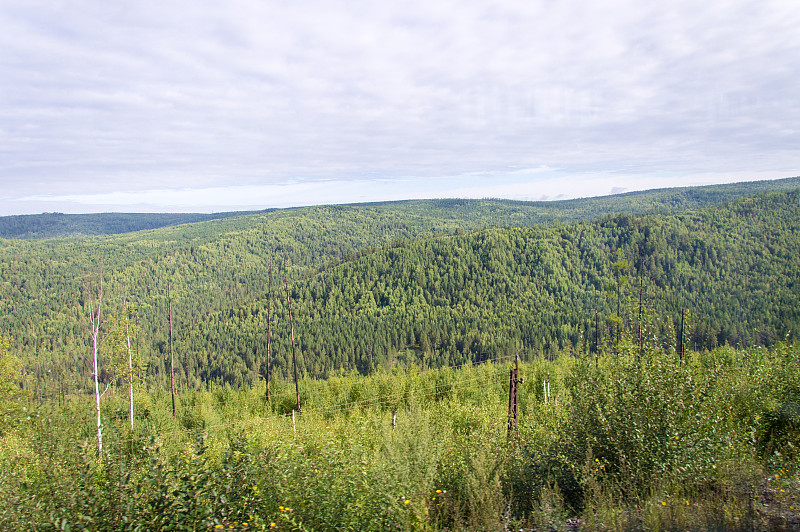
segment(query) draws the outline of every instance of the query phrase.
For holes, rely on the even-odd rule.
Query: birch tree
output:
[[[138,352],[134,350],[132,343],[139,333],[139,328],[135,318],[135,309],[125,300],[121,309],[114,320],[114,326],[109,335],[106,343],[110,348],[110,365],[115,377],[120,379],[128,386],[130,430],[134,430],[134,389],[140,373],[144,369],[144,365]]]
[[[93,375],[96,410],[96,419],[98,450],[98,455],[102,457],[102,428],[100,402],[101,394],[99,390],[99,378],[98,355],[100,344],[100,335],[102,319],[103,275],[101,267],[97,280],[93,281],[87,278],[84,288],[84,307],[89,317],[90,333],[92,343],[93,355]]]

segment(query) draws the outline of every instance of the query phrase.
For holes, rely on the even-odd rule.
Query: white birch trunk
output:
[[[98,377],[98,333],[97,328],[93,328],[93,344],[94,358],[94,383],[96,404],[97,426],[98,450],[98,455],[102,457],[102,429],[101,420],[100,397]],[[99,318],[99,308],[98,310],[98,320]]]
[[[129,370],[129,389],[130,411],[130,429],[132,433],[134,429],[134,414],[133,391],[133,384],[134,386],[133,377],[131,343],[129,330],[127,316],[126,317],[126,345],[128,354]]]
[[[95,300],[87,282],[87,296],[89,300],[89,307],[91,330],[93,346],[93,366],[96,409],[97,425],[98,455],[102,457],[102,430],[100,400],[101,395],[99,389],[99,375],[98,360],[99,336],[101,320],[102,290],[102,269],[101,271],[97,299]]]

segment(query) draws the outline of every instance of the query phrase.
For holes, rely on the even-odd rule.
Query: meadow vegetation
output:
[[[127,423],[127,395],[124,388],[104,400],[106,452],[98,459],[88,396],[71,396],[62,405],[19,398],[24,416],[4,428],[0,441],[1,529],[116,530],[495,530],[511,529],[654,530],[691,529],[748,530],[800,524],[800,424],[798,420],[800,346],[778,343],[771,349],[734,350],[728,347],[688,354],[682,362],[675,352],[652,349],[641,353],[633,342],[623,340],[614,353],[563,355],[551,360],[535,357],[521,363],[520,424],[517,432],[507,430],[509,358],[461,367],[422,371],[416,366],[364,376],[355,373],[302,381],[302,413],[292,412],[294,390],[287,381],[275,380],[271,401],[265,401],[263,383],[251,388],[216,387],[213,392],[191,391],[181,394],[176,418],[172,417],[169,395],[163,389],[139,392],[133,433]]]

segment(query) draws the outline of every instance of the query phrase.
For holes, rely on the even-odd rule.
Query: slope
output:
[[[800,177],[708,186],[672,188],[632,192],[601,197],[551,201],[501,201],[487,202],[479,200],[420,200],[356,204],[351,206],[372,208],[384,213],[412,214],[477,223],[481,227],[501,225],[531,225],[561,220],[586,220],[613,213],[624,212],[634,214],[660,212],[673,212],[677,209],[697,208],[767,191],[785,191],[800,186]],[[84,214],[45,213],[37,215],[0,216],[0,238],[31,239],[43,239],[122,234],[198,222],[263,214],[276,210],[269,209],[258,212],[225,212],[209,214],[193,213],[106,213]]]
[[[102,274],[105,281],[106,316],[111,316],[124,297],[134,303],[142,327],[140,349],[151,363],[150,376],[157,382],[163,375],[167,338],[167,280],[171,274],[176,331],[181,339],[190,332],[192,325],[207,321],[208,314],[233,312],[264,296],[269,269],[279,276],[286,258],[290,280],[312,276],[319,269],[329,270],[341,261],[414,238],[457,233],[495,226],[526,226],[544,222],[555,223],[553,212],[542,214],[538,205],[496,200],[434,200],[357,206],[324,206],[274,211],[133,233],[76,238],[36,240],[0,240],[0,335],[12,338],[11,350],[25,361],[27,370],[45,387],[55,373],[77,390],[87,385],[90,372],[86,355],[87,326],[83,304],[85,282]],[[792,180],[776,182],[649,192],[563,203],[557,218],[570,219],[623,208],[668,210],[668,201],[683,206],[742,194],[755,186],[783,186]],[[188,382],[196,372],[190,369],[183,378]],[[348,363],[358,360],[355,351],[348,355]],[[255,372],[252,360],[243,366]]]
[[[0,238],[37,239],[119,234],[160,228],[165,227],[251,214],[250,212],[225,212],[209,214],[197,213],[107,213],[85,214],[67,214],[54,212],[34,215],[16,215],[0,217]]]
[[[788,336],[795,338],[800,315],[800,191],[748,198],[696,212],[640,217],[617,215],[590,222],[530,228],[491,228],[466,235],[429,237],[394,244],[330,268],[292,285],[295,333],[305,372],[318,376],[355,368],[367,373],[372,366],[414,363],[430,366],[461,364],[518,352],[529,355],[594,349],[596,341],[619,350],[638,350],[640,329],[645,346],[676,350],[680,311],[688,310],[687,338],[698,349],[722,345],[767,345]],[[181,341],[183,377],[190,386],[202,386],[209,381],[243,384],[255,380],[266,355],[266,303],[265,299],[203,318]],[[275,287],[272,347],[273,368],[286,375],[291,351],[283,287]]]

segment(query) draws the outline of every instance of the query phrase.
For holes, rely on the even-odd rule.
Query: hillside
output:
[[[327,269],[315,276],[295,283],[292,288],[295,334],[306,371],[316,376],[355,367],[366,373],[373,366],[413,362],[436,368],[520,352],[527,355],[594,350],[595,336],[610,349],[635,349],[640,325],[645,346],[675,350],[681,310],[690,312],[687,336],[693,347],[768,345],[787,336],[794,337],[800,323],[800,284],[800,191],[740,199],[730,204],[682,214],[641,216],[617,215],[590,222],[534,228],[491,228],[466,235],[429,237],[392,245]],[[266,303],[264,299],[239,308],[211,314],[195,325],[180,343],[186,379],[195,387],[210,380],[242,384],[253,381],[266,354]],[[291,349],[283,286],[276,286],[272,309],[276,316],[272,336],[273,364],[286,375]],[[641,286],[642,318],[638,312]]]
[[[560,220],[589,220],[604,215],[621,212],[635,214],[659,212],[671,212],[677,209],[697,208],[731,200],[738,197],[769,191],[789,190],[800,186],[800,177],[709,186],[672,188],[633,192],[602,197],[570,200],[529,202],[519,201],[441,200],[421,200],[358,204],[352,206],[371,208],[387,213],[434,216],[450,219],[477,222],[480,227],[503,225],[532,225]],[[32,215],[0,216],[0,238],[19,239],[43,239],[120,234],[200,222],[267,213],[276,209],[269,209],[259,212],[225,212],[209,214],[193,213],[113,213],[79,214],[47,213]]]
[[[16,215],[0,217],[0,238],[31,239],[60,238],[119,234],[219,219],[251,214],[247,212],[228,212],[208,214],[196,213],[107,213],[85,214],[66,214],[53,212],[34,215]]]
[[[171,271],[176,337],[187,367],[183,382],[198,384],[210,379],[248,383],[257,375],[262,339],[250,324],[221,327],[222,317],[262,313],[269,269],[281,280],[285,258],[298,302],[298,331],[308,370],[318,375],[339,367],[366,367],[395,359],[417,359],[431,365],[470,358],[492,350],[524,349],[536,353],[577,347],[588,318],[583,309],[601,308],[606,321],[612,306],[604,286],[613,280],[611,253],[620,246],[636,265],[630,243],[615,241],[625,232],[614,224],[642,225],[631,216],[565,226],[537,214],[531,205],[497,200],[445,200],[356,206],[325,206],[275,211],[127,234],[61,239],[0,241],[0,334],[12,338],[11,351],[24,359],[27,370],[43,383],[54,370],[79,389],[87,384],[89,371],[85,348],[88,335],[82,294],[86,281],[97,277],[102,265],[106,314],[110,318],[124,296],[135,305],[141,328],[140,348],[150,363],[149,378],[162,380],[167,340],[167,282]],[[680,256],[657,259],[672,277],[651,281],[657,308],[677,312],[677,283],[712,275],[746,284],[760,282],[738,263],[716,267],[717,259],[738,252],[737,262],[751,257],[743,245],[772,244],[752,256],[765,263],[756,267],[772,275],[769,264],[792,265],[783,255],[774,263],[769,258],[795,248],[796,233],[770,233],[759,206],[758,228],[750,228],[747,216],[720,235],[719,228],[680,214],[676,228],[665,222],[661,232],[675,230],[679,236],[664,237],[664,247],[689,238],[692,253],[713,257],[702,263],[687,250]],[[774,324],[794,307],[768,289],[764,301],[774,306],[761,336],[752,332],[763,311],[728,291],[718,292],[723,299],[707,309],[698,309],[695,334],[702,346],[716,343],[770,343],[783,329]],[[573,217],[636,204],[652,205],[658,195],[671,198],[716,197],[743,192],[732,185],[718,194],[720,188],[642,193],[570,202]],[[540,272],[523,264],[498,267],[485,257],[544,253],[532,244],[537,238],[550,242],[547,254],[539,259],[561,277],[562,286],[552,292],[554,276],[522,282],[518,276]],[[513,320],[529,320],[518,308],[535,304],[543,307],[546,328],[540,333]],[[326,294],[320,303],[341,313],[337,321],[311,305],[307,291],[322,293],[313,282],[327,290],[346,290],[349,295]],[[381,320],[353,310],[371,302],[365,291],[370,291]],[[413,278],[395,277],[424,269],[426,286],[408,284]],[[469,235],[486,227],[535,225],[548,220],[550,227],[496,229]],[[701,320],[700,316],[741,312],[743,319],[734,324],[720,316]],[[420,320],[438,324],[427,332],[431,350],[427,356]],[[798,216],[778,210],[782,227],[794,227]],[[488,306],[475,316],[474,309],[494,297],[505,301],[505,306]],[[303,325],[313,315],[327,340]],[[372,282],[392,286],[400,305]],[[450,247],[486,250],[463,255]],[[670,216],[653,214],[646,220],[667,220]],[[657,300],[661,288],[674,299]],[[425,311],[409,320],[408,309]],[[446,283],[466,285],[459,293]],[[371,260],[392,268],[369,266]],[[425,305],[411,304],[421,296]],[[783,283],[770,277],[764,283]]]
[[[438,202],[298,209],[121,235],[0,242],[0,337],[0,379],[0,530],[42,529],[411,530],[751,530],[788,529],[800,522],[798,335],[800,308],[800,187],[790,191],[761,193],[695,209],[646,214],[611,214],[595,219],[524,226],[479,227],[517,208],[507,202]],[[99,398],[90,402],[88,331],[85,304],[102,276],[104,317]],[[120,354],[140,353],[149,365],[126,381],[113,374],[108,352],[126,328],[114,326],[125,295],[132,304],[134,347]],[[170,394],[166,367],[167,282],[169,278],[175,319],[177,394]],[[291,300],[300,376],[296,386],[290,377],[292,351],[287,302]],[[264,382],[268,326],[271,330],[271,387]],[[679,353],[679,329],[685,317],[687,352]]]

